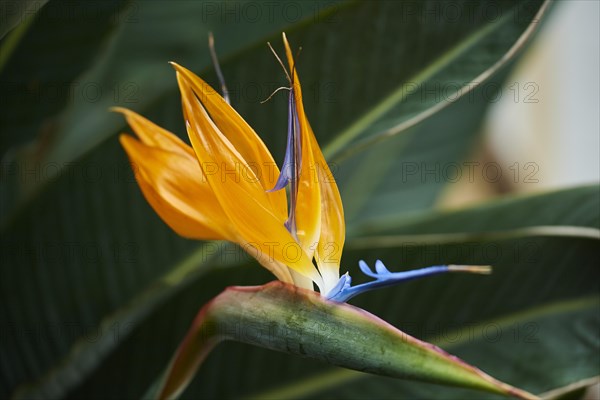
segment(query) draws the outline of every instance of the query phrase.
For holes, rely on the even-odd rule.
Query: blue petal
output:
[[[328,293],[326,297],[331,300],[340,302],[344,302],[357,295],[375,289],[394,285],[398,283],[422,277],[448,272],[449,268],[447,265],[433,266],[415,270],[391,273],[380,260],[376,262],[376,269],[377,273],[373,273],[366,263],[362,259],[359,263],[359,267],[364,274],[376,278],[372,281],[354,286],[350,285],[350,276],[342,283],[342,277],[334,289]]]
[[[378,277],[378,274],[377,274],[372,271],[364,260],[360,260],[359,263],[359,267],[363,273],[364,274],[371,277],[376,278]]]
[[[381,260],[376,260],[375,267],[376,270],[378,274],[382,274],[382,275],[386,274],[390,274],[390,272],[385,266]]]
[[[342,275],[336,284],[329,292],[326,296],[327,298],[331,299],[333,298],[340,293],[345,289],[347,290],[351,285],[351,277],[350,277],[348,272],[347,272],[343,275]]]
[[[284,224],[286,228],[297,241],[296,212],[296,208],[298,192],[298,184],[300,172],[301,161],[301,150],[300,125],[295,106],[294,89],[290,90],[288,105],[288,131],[286,151],[280,174],[274,187],[269,192],[280,190],[290,184],[290,198],[288,219]]]
[[[295,166],[294,143],[294,118],[295,112],[293,108],[293,102],[289,100],[288,109],[288,128],[286,150],[283,163],[280,174],[274,187],[267,192],[272,192],[280,190],[286,187],[291,180],[294,179]]]

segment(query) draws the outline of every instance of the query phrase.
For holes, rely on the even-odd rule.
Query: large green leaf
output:
[[[562,203],[559,199],[566,195],[562,192],[556,192],[543,196],[530,195],[526,197],[530,208],[543,215],[543,222],[536,219],[523,218],[523,214],[507,212],[499,216],[493,212],[500,206],[507,210],[523,202],[523,197],[509,197],[472,209],[456,210],[452,212],[440,211],[431,211],[377,220],[353,227],[353,236],[370,236],[370,240],[380,242],[384,240],[397,242],[402,239],[402,235],[417,236],[430,241],[450,240],[458,238],[467,241],[472,233],[479,235],[483,224],[487,223],[500,232],[495,233],[486,228],[488,237],[494,239],[500,237],[538,234],[548,236],[586,236],[597,237],[596,229],[600,224],[595,212],[597,201],[589,192],[599,191],[597,187],[586,187],[569,191],[569,200]],[[571,216],[574,226],[565,226],[565,215]],[[548,202],[553,202],[553,208],[546,208]],[[577,210],[572,210],[573,204],[578,204]],[[432,222],[435,221],[436,227],[432,229]],[[385,239],[377,236],[388,235]]]
[[[0,40],[9,32],[23,23],[27,23],[28,19],[32,17],[48,0],[37,0],[9,1],[4,0],[0,2],[0,12],[2,24],[0,28]]]
[[[515,60],[515,55],[520,53],[530,37],[535,31],[542,15],[546,12],[547,4],[538,11],[530,4],[523,3],[509,12],[499,12],[502,16],[473,33],[430,65],[396,87],[382,100],[340,133],[325,149],[326,154],[331,156],[345,203],[347,221],[353,225],[370,223],[374,220],[386,220],[405,213],[429,208],[434,205],[440,192],[447,183],[461,181],[469,172],[469,162],[465,160],[476,137],[487,106],[499,100],[507,91],[502,85]],[[492,54],[499,48],[504,48],[505,56],[498,60]],[[514,40],[522,31],[520,39]],[[427,118],[434,113],[436,118]],[[520,20],[523,25],[514,24]],[[449,5],[436,5],[443,8]],[[511,41],[511,47],[505,47]]]
[[[94,82],[86,84],[78,79],[79,75],[89,68],[98,51],[106,41],[120,19],[126,20],[129,16],[119,14],[126,5],[125,1],[113,0],[100,3],[81,2],[77,3],[60,0],[54,0],[44,6],[47,1],[12,1],[6,15],[15,17],[19,6],[27,19],[27,26],[19,26],[20,41],[10,50],[12,33],[2,40],[2,62],[0,66],[0,89],[3,95],[0,111],[0,122],[2,126],[2,135],[0,145],[0,154],[5,162],[8,150],[17,151],[18,146],[38,138],[37,150],[43,152],[54,140],[58,130],[56,116],[73,100],[73,95],[80,92],[95,98],[97,86]],[[104,94],[110,98],[112,93]]]
[[[510,383],[538,393],[598,373],[593,356],[599,349],[594,335],[599,320],[586,317],[598,301],[589,298],[598,292],[598,268],[595,262],[595,250],[597,246],[600,197],[596,186],[503,201],[474,209],[445,214],[429,221],[429,232],[446,232],[456,214],[466,216],[471,223],[466,232],[514,232],[526,226],[577,227],[596,231],[595,239],[588,235],[546,236],[536,233],[496,239],[477,234],[445,241],[420,235],[404,236],[404,242],[362,248],[360,238],[349,244],[343,262],[357,279],[356,260],[382,258],[393,271],[396,262],[404,268],[457,261],[474,264],[493,264],[495,273],[490,277],[441,276],[358,297],[355,303],[419,338],[431,339],[461,356],[468,362],[484,360],[482,367],[487,372]],[[206,249],[179,266],[179,275],[172,272],[124,309],[106,319],[96,341],[81,339],[60,368],[46,375],[44,380],[32,388],[33,393],[62,393],[71,384],[88,376],[85,384],[72,394],[75,399],[95,393],[98,398],[140,396],[160,373],[189,326],[198,308],[228,285],[264,283],[270,277],[258,267],[246,265],[217,269],[210,268],[190,273],[190,265],[225,264],[240,253],[219,254],[214,258],[206,257]],[[227,344],[217,349],[208,359],[187,393],[212,397],[251,395],[274,390],[283,391],[300,390],[294,397],[307,397],[330,389],[336,390],[364,377],[353,373],[338,372],[325,365],[237,344]],[[448,343],[463,329],[471,329],[469,339]],[[562,329],[541,328],[559,323],[563,317],[571,321]],[[504,333],[492,342],[485,335],[497,335],[496,325]],[[510,341],[515,329],[522,334],[517,341]],[[548,367],[542,370],[534,369],[541,359]],[[391,393],[398,393],[398,384],[390,384]],[[535,364],[519,354],[531,354]],[[507,216],[514,216],[512,224],[505,224]]]
[[[20,6],[24,7],[28,5],[29,9],[23,8],[26,20],[0,42],[0,90],[2,94],[0,102],[0,124],[2,128],[0,139],[0,157],[2,161],[0,188],[2,199],[0,203],[1,221],[22,200],[30,188],[51,176],[58,165],[51,163],[42,163],[43,153],[55,140],[61,128],[57,115],[74,100],[76,94],[87,96],[87,100],[93,103],[100,93],[98,83],[91,81],[82,82],[79,77],[90,65],[117,26],[116,21],[129,21],[130,15],[123,13],[127,2],[119,0],[74,3],[67,0],[55,0],[44,6],[47,1],[10,1],[7,13],[12,16]],[[104,91],[104,96],[115,97],[123,88],[114,85]]]

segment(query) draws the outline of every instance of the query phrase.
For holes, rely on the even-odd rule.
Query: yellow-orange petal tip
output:
[[[131,112],[131,110],[118,106],[112,106],[114,107],[110,107],[109,110],[110,112],[114,112],[123,114],[127,114]]]

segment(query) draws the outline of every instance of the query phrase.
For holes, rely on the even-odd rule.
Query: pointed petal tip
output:
[[[390,272],[385,266],[383,262],[380,260],[376,260],[375,265],[376,272],[381,275],[385,274],[389,274]]]
[[[217,92],[213,88],[193,72],[185,67],[180,65],[175,62],[169,62],[176,71],[176,76],[179,87],[182,88],[182,84],[189,86],[191,90],[199,96],[208,93],[212,94]]]
[[[448,271],[455,272],[463,272],[479,274],[488,275],[492,274],[492,267],[488,265],[484,266],[458,265],[448,265]]]
[[[273,193],[279,191],[283,189],[288,185],[288,181],[287,180],[281,183],[277,182],[275,186],[271,189],[265,190],[266,193]]]
[[[130,155],[131,157],[132,152],[129,150],[132,150],[132,146],[134,146],[137,144],[134,142],[139,142],[135,137],[129,134],[123,133],[122,132],[119,136],[119,141],[122,147],[127,151],[128,155]]]
[[[132,112],[132,111],[126,108],[118,106],[112,106],[114,107],[109,107],[108,111],[126,115]]]
[[[130,109],[124,107],[118,106],[114,106],[109,108],[109,111],[112,112],[118,113],[122,115],[129,121],[130,118],[137,119],[144,119],[141,115],[134,111]]]
[[[367,263],[363,260],[359,260],[358,265],[362,272],[366,275],[372,275],[372,272],[370,268]]]
[[[289,57],[291,54],[291,48],[285,32],[282,32],[282,41],[283,39],[285,49],[288,56],[288,64],[289,62]]]
[[[184,73],[187,72],[187,69],[176,62],[172,61],[167,62],[174,68],[176,72],[178,72],[182,74],[186,74]]]

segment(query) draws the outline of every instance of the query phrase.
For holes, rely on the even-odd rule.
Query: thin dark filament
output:
[[[214,37],[212,33],[213,32],[209,32],[209,39],[208,37],[209,44],[209,48],[211,56],[212,61],[221,87],[223,97],[227,104],[230,104],[230,100],[228,90],[220,67],[215,49],[214,41]]]
[[[269,95],[265,100],[261,101],[261,104],[268,102],[275,94],[282,90],[293,90],[293,80],[290,76],[281,59],[268,41],[268,46],[276,58],[278,62],[284,71],[288,80],[290,83],[291,87],[287,87],[283,86],[278,88]],[[295,70],[295,62],[292,68],[292,77],[294,76]],[[296,57],[301,53],[302,48],[300,47],[296,53]]]
[[[259,103],[263,104],[267,102],[277,93],[282,90],[292,90],[291,88],[283,86],[278,88],[269,95],[269,97]]]
[[[285,74],[290,84],[291,86],[293,81],[291,78],[288,72],[281,59],[270,43],[271,42],[267,42],[268,46],[280,65],[284,71]]]

